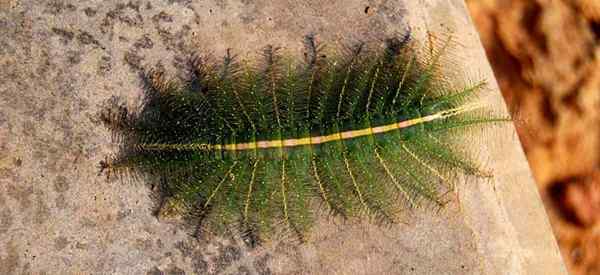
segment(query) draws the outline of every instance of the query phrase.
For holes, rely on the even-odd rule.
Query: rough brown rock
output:
[[[600,191],[598,187],[600,163],[600,3],[594,0],[563,1],[535,0],[522,1],[514,0],[468,0],[471,11],[504,96],[517,122],[517,129],[535,177],[537,181],[565,260],[574,274],[599,274],[597,263],[600,259],[599,204]]]

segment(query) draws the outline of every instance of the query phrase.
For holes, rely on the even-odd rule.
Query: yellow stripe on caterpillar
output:
[[[144,150],[165,150],[169,149],[176,150],[203,150],[201,151],[216,150],[233,151],[291,147],[310,145],[316,145],[330,142],[349,139],[383,133],[409,127],[436,120],[450,117],[485,107],[484,103],[473,103],[422,117],[402,121],[385,125],[372,127],[356,130],[350,130],[322,136],[315,136],[300,138],[268,140],[244,143],[235,143],[222,145],[220,144],[142,144],[138,147]]]

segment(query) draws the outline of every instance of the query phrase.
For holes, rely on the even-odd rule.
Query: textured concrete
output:
[[[196,51],[210,51],[218,55],[230,47],[243,57],[251,58],[262,47],[269,43],[280,46],[291,53],[299,54],[303,35],[313,32],[330,47],[360,39],[374,40],[405,33],[409,26],[417,40],[427,44],[432,35],[454,32],[459,43],[452,55],[453,72],[489,80],[491,88],[484,97],[501,112],[505,110],[490,69],[463,3],[459,0],[385,1],[282,0],[276,1],[233,0],[211,1],[173,0],[157,1],[55,1],[39,2],[0,0],[0,274],[58,274],[83,273],[106,274],[389,274],[565,274],[564,270],[533,182],[513,129],[508,125],[484,133],[470,144],[495,177],[489,180],[464,179],[459,185],[458,199],[441,212],[420,210],[407,215],[407,223],[383,229],[367,224],[343,224],[321,219],[306,245],[298,246],[283,242],[269,243],[260,248],[247,248],[236,237],[196,241],[176,224],[157,221],[151,214],[149,192],[143,184],[110,180],[98,175],[98,162],[116,149],[107,130],[99,123],[97,114],[106,100],[116,95],[134,106],[139,100],[141,89],[137,75],[142,67],[163,66],[173,74],[181,74],[187,57]]]

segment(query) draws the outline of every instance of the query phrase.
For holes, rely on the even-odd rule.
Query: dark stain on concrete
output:
[[[133,51],[129,51],[124,54],[124,63],[128,65],[129,65],[130,69],[135,72],[140,70],[141,68],[142,70],[142,63],[143,57],[137,54],[137,53]]]
[[[13,163],[16,168],[17,166],[17,168],[22,166],[22,161],[21,159],[17,157],[18,158],[14,158]]]
[[[256,18],[255,14],[251,12],[246,12],[248,13],[243,13],[239,16],[242,23],[247,24],[249,24],[255,21],[256,19]]]
[[[70,187],[70,183],[69,182],[66,178],[65,176],[60,175],[56,177],[54,181],[54,188],[56,192],[62,193],[68,191]]]
[[[178,55],[174,56],[172,63],[174,67],[175,68],[180,72],[186,72],[186,68],[187,70],[189,67],[190,62],[188,61],[190,60],[189,57],[184,56],[187,54],[181,54],[183,55]]]
[[[63,11],[73,12],[77,10],[77,7],[72,4],[65,4],[64,1],[55,0],[53,1],[49,1],[44,12],[49,13],[53,15],[57,15],[63,13]]]
[[[59,194],[56,199],[55,202],[55,204],[56,208],[61,209],[66,209],[68,206],[67,200],[64,194]]]
[[[72,65],[76,65],[80,63],[82,59],[82,53],[79,51],[70,50],[66,52],[67,62]]]
[[[193,44],[193,40],[188,39],[193,35],[191,27],[187,24],[179,25],[171,24],[174,20],[172,15],[163,11],[153,16],[152,19],[155,28],[159,36],[160,40],[165,47],[165,49],[174,53],[173,65],[177,70],[178,72],[182,72],[186,70],[189,63],[189,57],[195,52],[196,48]]]
[[[100,48],[104,49],[104,48],[97,39],[94,38],[90,33],[83,31],[77,35],[77,39],[81,44],[86,45],[91,45]]]
[[[65,45],[72,41],[75,35],[72,31],[70,31],[63,29],[54,27],[51,29],[53,33],[60,37],[61,42]]]
[[[156,241],[156,245],[159,249],[163,249],[164,247],[164,245],[161,239],[157,239]]]
[[[90,7],[88,7],[84,9],[84,14],[85,12],[86,16],[91,17],[95,16],[97,13],[98,12],[94,9]]]
[[[168,3],[171,4],[176,4],[174,3],[186,6],[190,5],[192,2],[192,0],[168,0]]]
[[[152,17],[152,20],[157,23],[164,22],[173,22],[173,16],[164,11],[162,11],[156,15]]]
[[[98,62],[97,69],[97,74],[101,76],[105,76],[106,75],[111,71],[112,67],[111,57],[107,55],[103,56],[102,56]]]
[[[143,24],[143,18],[140,13],[139,4],[131,2],[127,4],[122,4],[124,3],[117,4],[115,8],[107,12],[101,24],[100,29],[102,33],[110,33],[110,38],[112,41],[112,36],[113,34],[112,29],[116,22],[122,23],[130,27],[135,27],[140,28]]]
[[[54,247],[59,251],[60,251],[66,247],[68,246],[69,242],[67,238],[63,236],[59,236],[61,237],[56,238],[54,242]]]
[[[140,48],[147,49],[152,49],[154,46],[154,44],[152,40],[150,39],[148,34],[144,34],[143,36],[134,43],[134,47],[138,48],[139,50]]]
[[[77,241],[79,242],[76,242],[75,246],[77,249],[84,250],[88,248],[90,246],[86,243],[84,243]]]

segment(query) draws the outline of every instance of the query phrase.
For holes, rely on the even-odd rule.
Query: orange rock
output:
[[[600,82],[600,0],[471,0],[467,2],[502,91],[512,113],[519,136],[542,195],[564,258],[572,274],[600,274],[600,182]]]

